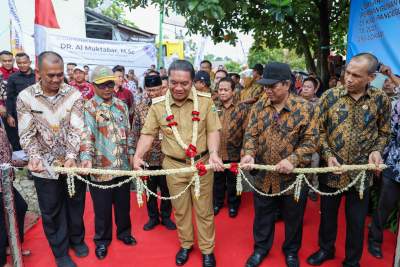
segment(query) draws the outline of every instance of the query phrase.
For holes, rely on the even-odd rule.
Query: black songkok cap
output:
[[[153,87],[160,86],[162,85],[162,81],[160,76],[158,75],[149,75],[145,77],[145,87],[149,87],[149,88]]]

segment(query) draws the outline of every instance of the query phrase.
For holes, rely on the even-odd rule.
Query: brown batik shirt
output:
[[[391,109],[390,101],[383,91],[367,89],[366,94],[356,101],[350,96],[345,88],[343,86],[331,89],[324,93],[320,100],[320,112],[319,116],[321,157],[327,162],[329,157],[335,157],[342,164],[367,164],[371,152],[376,151],[382,153],[390,137],[390,123]],[[336,175],[330,174],[324,175],[320,181],[333,188],[342,188],[348,185],[358,172],[348,172],[341,175]],[[372,175],[369,175],[369,184],[372,183]]]
[[[236,162],[240,160],[240,153],[242,146],[244,133],[248,123],[249,112],[251,107],[249,104],[239,103],[238,99],[235,99],[227,109],[220,101],[216,102],[217,111],[219,116],[222,127],[220,134],[221,138],[220,145],[220,155],[223,161],[227,161]]]
[[[314,115],[314,110],[311,104],[307,101],[297,96],[290,94],[284,107],[279,113],[269,100],[265,98],[261,99],[252,107],[249,120],[249,124],[246,130],[243,146],[243,151],[244,155],[249,155],[256,159],[254,163],[270,165],[275,165],[284,159],[288,159],[295,167],[304,167],[310,163],[312,155],[317,149],[319,132],[318,134],[317,118]],[[286,188],[296,179],[294,174],[287,175],[274,172],[259,171],[257,175],[256,180],[256,186],[265,192],[277,193]]]

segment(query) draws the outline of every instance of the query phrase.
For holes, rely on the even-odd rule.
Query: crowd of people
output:
[[[155,196],[150,196],[147,202],[148,220],[142,229],[149,232],[160,224],[169,230],[177,230],[180,246],[175,258],[176,265],[181,266],[187,262],[195,244],[192,214],[196,218],[198,246],[203,256],[202,267],[216,266],[214,217],[227,205],[229,217],[235,218],[239,213],[241,198],[236,191],[236,174],[223,167],[223,163],[237,163],[252,175],[257,189],[266,193],[280,193],[295,181],[294,167],[339,167],[343,164],[376,164],[376,172],[368,172],[366,182],[335,196],[320,196],[319,250],[306,259],[310,265],[317,266],[335,257],[338,211],[342,197],[346,197],[346,248],[343,267],[359,267],[363,249],[365,219],[368,212],[369,192],[375,176],[382,177],[381,194],[368,235],[368,250],[375,258],[382,258],[383,229],[388,216],[398,203],[400,174],[400,136],[399,125],[400,103],[397,98],[400,80],[388,66],[382,65],[374,55],[367,53],[357,55],[347,64],[342,76],[330,78],[329,89],[323,90],[322,81],[312,73],[306,77],[292,72],[288,64],[277,62],[254,65],[251,78],[219,68],[214,72],[210,61],[204,60],[196,73],[190,61],[175,60],[167,69],[150,66],[141,82],[132,69],[126,73],[124,66],[98,66],[93,69],[73,63],[65,64],[61,56],[49,50],[38,56],[36,69],[32,70],[30,57],[24,53],[16,54],[15,59],[18,69],[14,67],[14,55],[4,50],[0,55],[1,94],[0,107],[0,163],[12,163],[12,151],[24,150],[37,193],[44,231],[58,267],[77,267],[69,255],[69,248],[79,257],[86,257],[89,252],[85,239],[84,211],[87,186],[84,182],[75,180],[75,195],[69,198],[66,175],[53,172],[52,166],[77,167],[118,170],[173,169],[191,166],[191,160],[208,163],[213,167],[200,179],[201,193],[198,197],[193,186],[185,191],[192,178],[191,174],[143,177],[151,190],[165,197],[182,193],[179,198],[161,201],[160,207]],[[287,267],[300,266],[298,255],[302,242],[303,217],[308,197],[314,201],[319,197],[304,186],[297,202],[293,197],[293,190],[276,197],[265,197],[254,192],[253,252],[243,264],[247,267],[259,266],[272,248],[276,221],[282,219],[285,226],[285,240],[282,247]],[[128,178],[106,175],[85,175],[94,185],[88,186],[93,203],[95,220],[95,255],[100,260],[106,258],[112,239],[112,218],[114,213],[117,239],[129,247],[137,244],[131,225],[130,187],[128,183],[107,190],[99,189],[96,185],[114,185]],[[357,176],[357,172],[337,172],[310,176],[313,184],[324,192],[332,192],[345,187]],[[7,242],[4,212],[0,206],[0,266],[11,266],[6,262]],[[27,206],[22,197],[14,190],[20,238],[23,242],[23,223]],[[387,76],[382,90],[371,86],[377,71]],[[255,164],[275,165],[275,172],[253,170]],[[364,198],[359,198],[359,186],[365,187]],[[379,166],[382,162],[390,166],[381,173]],[[24,250],[23,255],[29,255],[29,250]],[[175,222],[170,218],[173,211]]]

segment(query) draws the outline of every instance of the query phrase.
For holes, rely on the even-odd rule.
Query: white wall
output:
[[[84,0],[52,0],[60,28],[60,29],[50,31],[62,35],[66,35],[76,37],[86,37],[84,4]],[[34,24],[35,0],[14,0],[15,2],[19,17],[21,21],[23,30],[23,43],[26,52],[32,56],[34,55],[34,38],[33,40]],[[0,50],[10,50],[10,22],[8,0],[0,0]]]

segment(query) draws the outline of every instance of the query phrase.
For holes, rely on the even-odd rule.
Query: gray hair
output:
[[[358,61],[363,59],[368,61],[368,74],[372,74],[378,71],[379,63],[380,65],[379,61],[376,56],[370,53],[359,53],[352,58],[351,61],[354,60]]]
[[[45,60],[49,61],[54,64],[59,64],[63,66],[64,66],[64,62],[62,57],[57,53],[52,51],[45,51],[41,53],[40,53],[38,57],[38,69],[41,70],[43,63]]]

